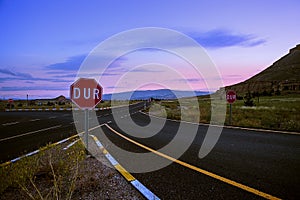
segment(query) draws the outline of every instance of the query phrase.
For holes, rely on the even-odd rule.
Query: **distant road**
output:
[[[208,126],[199,125],[197,135],[193,143],[179,159],[183,163],[189,164],[198,170],[193,170],[179,163],[174,163],[162,169],[153,172],[133,174],[135,177],[153,192],[162,199],[262,199],[255,192],[251,193],[245,189],[235,186],[235,183],[252,188],[259,192],[283,199],[300,199],[300,136],[296,135],[224,128],[218,143],[209,155],[202,159],[197,156]],[[34,150],[50,141],[54,142],[76,133],[71,112],[9,112],[0,114],[1,122],[1,133],[0,140],[2,161],[13,158],[25,151]],[[96,129],[90,132],[101,140],[102,134],[106,135],[112,142],[123,149],[134,152],[145,152],[147,151],[117,135],[112,129],[152,149],[159,149],[170,142],[174,137],[180,123],[168,120],[162,130],[155,136],[148,138],[135,138],[123,132],[116,124],[109,110],[97,112],[99,124],[108,123],[108,126],[102,126],[101,131]],[[141,126],[149,124],[149,117],[138,111],[143,107],[143,103],[130,107],[131,119]],[[128,160],[121,157],[109,146],[107,148],[114,157],[130,171],[129,166],[125,166]],[[234,184],[219,180],[213,176],[204,175],[201,170],[206,171],[230,181],[234,181]],[[127,117],[120,107],[118,117],[125,122]],[[145,165],[150,161],[145,160]],[[141,131],[141,135],[146,134]],[[24,135],[19,137],[13,136]],[[42,130],[48,128],[50,130]]]

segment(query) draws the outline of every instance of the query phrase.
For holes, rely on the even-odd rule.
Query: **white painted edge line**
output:
[[[105,155],[106,157],[114,167],[116,165],[119,164],[114,158],[111,154],[108,153]]]
[[[27,157],[35,154],[39,152],[41,150],[35,150],[35,151],[25,154],[25,157]]]
[[[298,132],[290,132],[286,131],[270,130],[266,129],[252,128],[239,127],[233,126],[227,126],[215,125],[211,124],[197,123],[185,121],[175,120],[171,119],[167,119],[166,120],[180,123],[182,122],[184,123],[196,125],[211,126],[223,128],[234,129],[246,130],[251,131],[256,131],[272,133],[279,133],[295,135],[300,135],[300,133]],[[153,117],[160,119],[166,119],[161,117],[160,117],[153,115],[148,114],[144,112],[140,111],[140,113]]]
[[[8,123],[2,124],[4,126],[14,125],[20,123],[18,122],[12,122]]]
[[[139,191],[148,199],[151,200],[149,199],[154,200],[159,200],[159,198],[147,188],[140,182],[136,179],[132,181],[131,180],[131,184]]]
[[[62,149],[65,150],[66,150],[75,144],[79,141],[81,140],[79,139],[76,140],[68,145],[64,148]]]
[[[44,131],[57,128],[61,127],[63,125],[58,125],[54,126],[38,130],[29,132],[27,133],[22,134],[9,137],[1,139],[0,140],[1,141],[9,140],[15,138],[21,137],[27,135],[33,134],[35,133]]]
[[[22,159],[23,158],[31,156],[38,153],[38,152],[43,151],[39,149],[37,150],[36,150],[21,156],[13,159],[4,163],[1,163],[0,166],[1,167],[8,165]],[[64,139],[55,143],[53,143],[51,147],[52,147],[65,142],[73,138],[78,137],[79,137],[78,133],[77,135],[74,135],[70,137]]]
[[[41,120],[37,118],[38,119],[33,119],[29,121],[32,122],[33,122]]]
[[[160,200],[160,198],[158,197],[146,187],[139,181],[138,180],[134,178],[134,180],[128,182],[134,186],[146,199],[151,200]],[[116,159],[106,150],[96,136],[92,135],[90,135],[94,140],[99,148],[104,150],[107,151],[107,155],[106,153],[105,156],[114,167],[117,165],[120,165]]]

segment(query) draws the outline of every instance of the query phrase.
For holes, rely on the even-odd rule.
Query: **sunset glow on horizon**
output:
[[[0,51],[0,99],[25,99],[28,94],[30,99],[39,98],[52,98],[62,95],[69,97],[69,87],[75,80],[80,66],[94,48],[110,37],[125,31],[145,27],[159,27],[177,31],[191,38],[201,45],[216,67],[222,79],[223,85],[207,88],[204,79],[213,79],[219,77],[202,77],[194,72],[187,62],[171,53],[158,50],[147,50],[131,52],[116,59],[102,76],[100,83],[103,87],[105,93],[130,91],[130,87],[135,88],[134,83],[139,83],[145,79],[161,81],[177,90],[186,90],[182,83],[187,82],[191,90],[214,91],[223,86],[237,83],[243,81],[268,67],[299,43],[300,25],[298,21],[300,14],[298,10],[300,5],[299,1],[291,0],[282,2],[264,1],[192,1],[188,3],[184,1],[153,1],[149,2],[131,1],[131,4],[121,1],[81,1],[77,2],[69,1],[49,1],[45,2],[35,1],[6,1],[0,3],[1,46]],[[116,80],[129,72],[130,81],[125,83],[116,90]],[[175,71],[183,74],[183,78],[174,78],[168,75],[170,68],[163,68],[164,64],[169,66]],[[164,88],[155,83],[137,87],[142,90]],[[123,45],[132,45],[126,40],[115,44],[114,48]],[[102,68],[98,62],[93,73],[98,74],[97,67]],[[107,55],[102,55],[104,61],[110,53],[108,48]],[[168,38],[163,41],[157,41],[165,44]]]

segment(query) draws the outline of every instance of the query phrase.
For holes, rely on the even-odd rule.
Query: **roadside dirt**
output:
[[[145,199],[130,183],[126,181],[124,177],[118,172],[114,169],[94,142],[89,143],[91,149],[91,153],[97,157],[97,159],[91,156],[87,156],[82,162],[79,167],[78,172],[79,172],[78,177],[76,181],[75,188],[71,199],[78,200],[100,200],[113,199],[136,200]],[[0,196],[0,200],[14,200],[33,199],[27,193],[18,187],[9,187]],[[41,175],[34,181],[39,188],[44,191],[50,191],[51,185],[49,187],[49,176],[45,175]],[[28,186],[29,193],[36,197],[38,197],[37,193],[35,189],[32,185]],[[50,198],[44,198],[47,199],[52,199]]]

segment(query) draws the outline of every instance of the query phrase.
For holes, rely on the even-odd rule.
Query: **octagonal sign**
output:
[[[226,98],[227,102],[231,104],[235,102],[236,100],[236,92],[232,90],[229,90],[226,94]]]
[[[102,99],[102,95],[103,89],[99,83],[94,79],[83,78],[79,78],[78,80],[73,83],[70,87],[70,98],[74,104],[75,103],[79,108],[84,109],[93,109]]]

